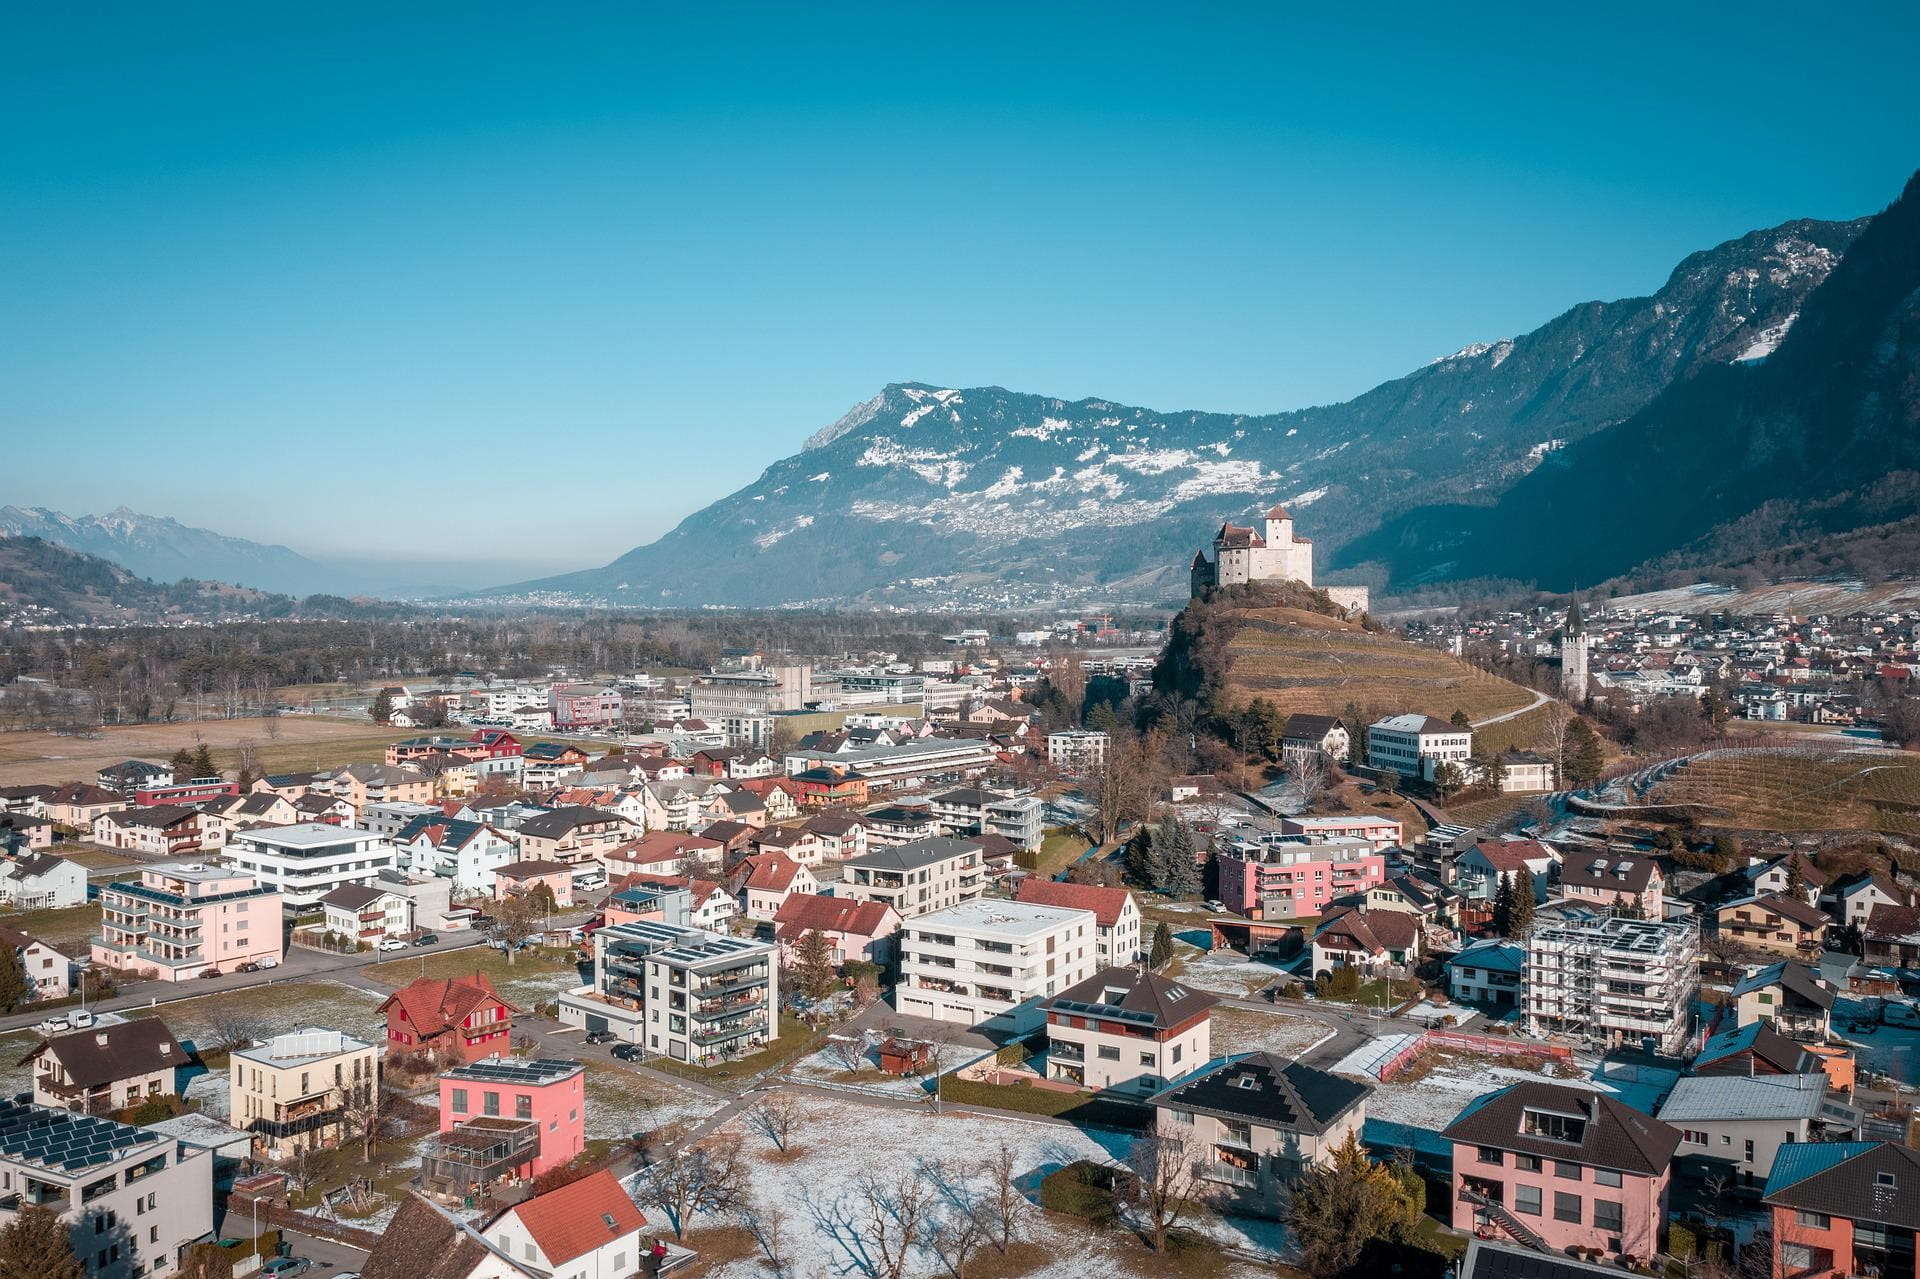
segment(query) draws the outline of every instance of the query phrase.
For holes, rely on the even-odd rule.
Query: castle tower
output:
[[[1586,629],[1579,602],[1576,597],[1570,605],[1560,644],[1562,696],[1576,706],[1584,703],[1588,695],[1588,680],[1589,670],[1588,653],[1590,637]]]

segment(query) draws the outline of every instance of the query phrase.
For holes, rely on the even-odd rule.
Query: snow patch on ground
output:
[[[1193,466],[1194,475],[1176,485],[1170,495],[1177,502],[1207,495],[1240,492],[1257,492],[1280,479],[1278,475],[1263,468],[1259,461],[1248,459],[1232,459],[1216,461],[1197,461]]]
[[[954,489],[964,480],[970,468],[967,463],[936,450],[907,448],[889,437],[876,437],[862,453],[856,464],[865,467],[908,469],[928,483]]]
[[[818,483],[823,483],[830,479],[832,473],[824,471],[815,475],[809,477],[809,482]]]
[[[1302,507],[1310,505],[1326,496],[1330,490],[1324,486],[1301,493],[1289,498],[1283,499],[1282,505],[1288,507]]]
[[[1566,443],[1565,439],[1551,439],[1533,445],[1528,451],[1525,457],[1525,465],[1530,469],[1540,464],[1548,454],[1565,447]]]
[[[1021,438],[1030,438],[1044,442],[1051,441],[1056,435],[1072,430],[1074,424],[1063,419],[1044,417],[1038,426],[1022,426],[1008,433],[1010,437]]]
[[[1177,974],[1182,982],[1214,993],[1243,998],[1289,977],[1286,972],[1273,964],[1248,959],[1233,951],[1214,951],[1190,956]]]
[[[1757,362],[1765,359],[1776,350],[1798,317],[1799,312],[1795,311],[1778,324],[1762,330],[1741,354],[1734,358],[1733,363]]]
[[[764,549],[772,546],[791,534],[811,526],[814,522],[813,515],[803,515],[794,520],[791,524],[755,536],[753,540],[756,545]]]
[[[1270,1012],[1231,1007],[1216,1007],[1211,1013],[1211,1052],[1215,1056],[1254,1051],[1263,1051],[1290,1058],[1300,1057],[1338,1033],[1318,1020],[1277,1010]]]
[[[1526,1057],[1514,1057],[1508,1064],[1486,1059],[1448,1061],[1415,1080],[1382,1082],[1378,1078],[1379,1068],[1417,1038],[1407,1033],[1382,1037],[1356,1049],[1331,1068],[1333,1073],[1363,1078],[1377,1087],[1368,1101],[1368,1118],[1435,1132],[1444,1129],[1476,1098],[1514,1083],[1546,1081],[1610,1095],[1643,1113],[1652,1113],[1659,1099],[1672,1087],[1674,1075],[1654,1071],[1645,1079],[1593,1073],[1601,1068],[1597,1059],[1576,1056],[1575,1063],[1588,1073],[1574,1078],[1560,1078],[1548,1062],[1535,1067]]]
[[[1162,474],[1176,468],[1192,466],[1197,459],[1193,453],[1184,449],[1130,449],[1124,453],[1116,454],[1109,459],[1110,463],[1146,475]]]

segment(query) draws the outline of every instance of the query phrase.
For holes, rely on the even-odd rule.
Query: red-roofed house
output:
[[[1352,967],[1374,977],[1391,968],[1412,968],[1422,957],[1424,939],[1419,918],[1406,912],[1390,910],[1346,910],[1326,917],[1311,942],[1311,976],[1315,977],[1339,967]]]
[[[795,893],[787,897],[774,917],[775,938],[781,948],[782,964],[792,964],[796,945],[808,932],[819,931],[831,941],[834,963],[861,960],[883,965],[890,961],[894,939],[903,922],[895,908],[880,902],[863,902],[850,899]]]
[[[746,918],[771,922],[790,894],[816,894],[820,885],[811,871],[777,850],[750,855],[742,861],[741,868],[747,872],[741,888]]]
[[[688,873],[691,863],[717,869],[725,847],[719,841],[683,833],[662,831],[650,833],[609,850],[600,857],[610,878],[625,874],[676,875]]]
[[[1096,920],[1096,957],[1100,968],[1121,967],[1135,963],[1143,949],[1141,914],[1129,891],[1119,887],[1104,887],[1047,880],[1036,876],[1029,876],[1021,883],[1016,899],[1023,902],[1088,910],[1094,913]]]
[[[649,1223],[613,1174],[605,1169],[513,1206],[484,1228],[484,1235],[501,1253],[539,1273],[583,1279],[624,1279],[642,1272]]]
[[[377,1010],[386,1020],[386,1036],[390,1051],[405,1051],[423,1048],[468,1062],[496,1053],[505,1054],[509,1046],[512,1008],[497,995],[487,978],[476,972],[473,976],[447,979],[422,977],[388,997]]]

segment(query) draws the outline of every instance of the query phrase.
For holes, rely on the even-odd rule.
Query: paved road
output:
[[[1549,694],[1534,689],[1533,699],[1528,705],[1518,709],[1472,722],[1471,727],[1477,729],[1515,719],[1532,711],[1552,700]]]

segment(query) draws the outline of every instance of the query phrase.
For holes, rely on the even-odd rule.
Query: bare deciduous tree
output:
[[[985,1165],[989,1183],[981,1204],[981,1210],[990,1240],[997,1252],[1005,1254],[1019,1238],[1029,1214],[1029,1203],[1017,1184],[1016,1157],[1011,1147],[1002,1142],[995,1155]]]
[[[1319,750],[1299,754],[1292,768],[1292,781],[1300,800],[1302,813],[1310,812],[1326,792],[1330,779],[1330,769],[1326,755]]]
[[[264,1038],[271,1028],[265,1019],[242,1004],[225,1003],[214,999],[204,1014],[209,1043],[195,1042],[196,1049],[229,1049],[249,1046],[257,1039]]]
[[[361,1143],[363,1162],[371,1162],[374,1148],[391,1127],[391,1096],[385,1093],[370,1078],[352,1083],[344,1091],[341,1120],[345,1136]]]
[[[1137,1139],[1126,1153],[1124,1164],[1135,1177],[1139,1202],[1146,1215],[1146,1240],[1155,1251],[1164,1251],[1168,1233],[1193,1206],[1201,1186],[1200,1146],[1192,1139],[1180,1134],[1157,1134]]]
[[[788,1149],[790,1137],[799,1124],[801,1117],[800,1109],[792,1097],[784,1093],[774,1093],[765,1097],[746,1113],[750,1125],[769,1139],[777,1150],[784,1152]]]
[[[677,1238],[682,1240],[693,1217],[702,1213],[715,1214],[729,1211],[741,1200],[747,1175],[741,1161],[738,1138],[715,1138],[676,1150],[652,1166],[644,1188],[647,1198],[667,1215]]]
[[[987,1226],[977,1212],[955,1209],[938,1218],[929,1232],[927,1246],[946,1268],[950,1279],[966,1279],[967,1265],[981,1247],[989,1243]]]
[[[865,1206],[864,1239],[868,1249],[873,1279],[904,1279],[914,1253],[926,1245],[931,1229],[930,1216],[931,1196],[915,1170],[909,1170],[889,1185],[870,1175],[859,1181],[857,1192]]]
[[[1554,767],[1554,782],[1556,786],[1564,785],[1564,778],[1571,738],[1573,715],[1564,704],[1552,699],[1546,704],[1542,732],[1544,751]]]
[[[782,1251],[781,1239],[787,1215],[777,1204],[767,1204],[740,1213],[741,1222],[759,1248],[766,1267],[776,1279],[783,1279],[792,1274],[792,1265]]]
[[[866,1057],[867,1046],[864,1036],[853,1034],[829,1036],[827,1043],[828,1055],[833,1064],[850,1073],[857,1073],[868,1068],[870,1064]]]

